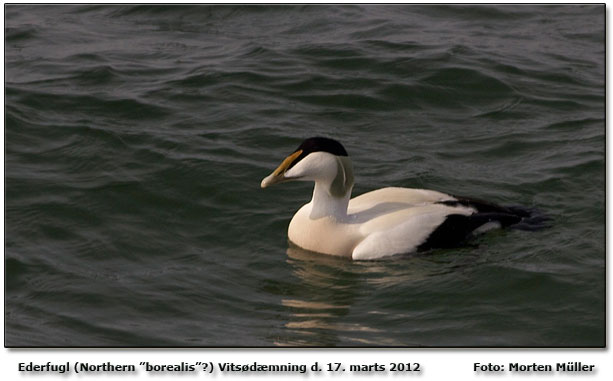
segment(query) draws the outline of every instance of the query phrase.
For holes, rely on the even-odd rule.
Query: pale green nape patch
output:
[[[337,174],[330,187],[330,194],[335,197],[344,197],[351,189],[354,183],[353,168],[351,160],[347,157],[337,157]]]

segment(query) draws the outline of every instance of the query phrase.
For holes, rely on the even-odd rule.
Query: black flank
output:
[[[426,241],[419,246],[417,250],[427,250],[435,248],[448,248],[457,246],[465,241],[475,229],[489,222],[499,222],[502,227],[515,226],[519,229],[526,230],[537,230],[546,226],[544,224],[549,218],[528,208],[511,206],[509,207],[502,206],[486,201],[478,199],[466,197],[458,197],[454,196],[457,200],[449,201],[441,201],[437,203],[452,206],[459,206],[470,207],[477,210],[477,213],[469,216],[454,214],[448,215],[443,223],[436,228],[431,234]]]
[[[448,215],[443,223],[436,228],[430,235],[427,240],[418,247],[419,251],[427,250],[437,248],[449,248],[457,246],[466,240],[475,229],[489,222],[499,222],[504,227],[520,222],[522,217],[517,215],[492,212],[490,213],[477,213],[469,216],[454,214]]]

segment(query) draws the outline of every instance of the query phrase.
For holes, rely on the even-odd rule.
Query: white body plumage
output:
[[[356,260],[375,259],[395,254],[412,252],[429,237],[432,232],[443,223],[447,215],[452,214],[470,215],[476,211],[472,208],[462,207],[454,207],[434,203],[438,201],[455,200],[450,196],[436,191],[402,188],[384,188],[361,195],[350,200],[345,214],[331,214],[317,218],[311,218],[314,207],[321,199],[314,200],[300,208],[291,220],[288,231],[288,236],[291,242],[304,249],[321,253],[351,257]],[[337,200],[325,200],[331,204]]]

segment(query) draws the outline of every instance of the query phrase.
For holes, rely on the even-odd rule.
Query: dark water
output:
[[[604,6],[371,6],[10,6],[5,6],[5,191],[6,345],[13,346],[562,346],[604,346],[605,236]],[[293,213],[311,197],[311,184],[293,182],[261,191],[259,184],[302,139],[317,134],[342,140],[357,168],[354,195],[385,186],[419,187],[538,208],[551,216],[551,228],[535,232],[512,230],[488,233],[466,247],[371,262],[355,262],[287,248],[286,229]]]

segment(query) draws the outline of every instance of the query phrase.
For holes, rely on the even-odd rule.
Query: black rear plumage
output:
[[[442,201],[437,203],[453,206],[462,206],[471,207],[477,210],[478,213],[497,213],[511,215],[516,215],[520,217],[529,217],[530,213],[527,209],[523,209],[520,207],[505,207],[486,201],[474,198],[464,197],[453,197],[457,199],[453,201]]]
[[[436,228],[430,235],[425,242],[420,245],[417,249],[422,251],[437,248],[448,248],[455,247],[464,242],[478,228],[490,222],[496,222],[500,223],[501,227],[514,227],[524,230],[536,230],[546,227],[546,222],[548,218],[540,213],[536,210],[517,206],[511,206],[507,207],[498,205],[485,201],[477,199],[465,197],[455,197],[457,200],[449,201],[441,201],[437,203],[452,206],[461,206],[470,207],[477,210],[477,212],[469,216],[457,214],[448,215],[443,223]]]

